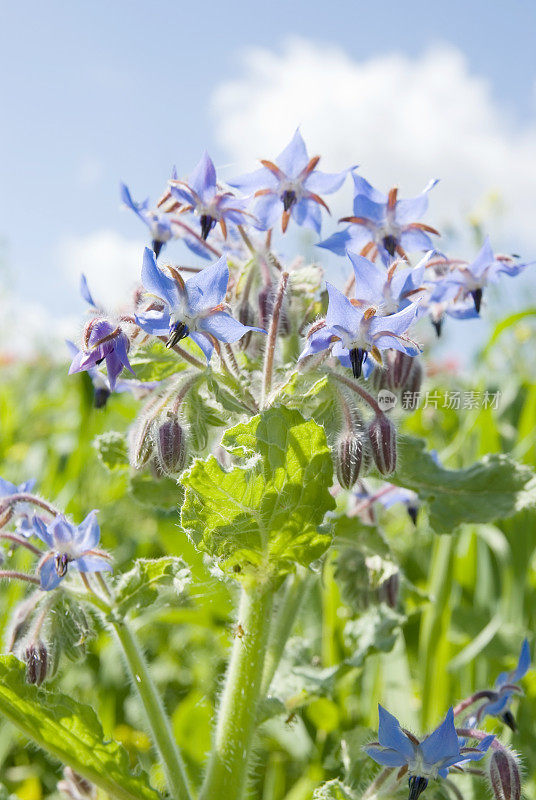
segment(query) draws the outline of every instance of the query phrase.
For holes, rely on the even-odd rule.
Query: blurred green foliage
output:
[[[381,543],[372,542],[373,530],[358,522],[342,536],[324,564],[310,577],[308,594],[272,689],[288,698],[286,704],[267,704],[259,733],[256,776],[250,794],[260,800],[311,800],[315,787],[337,777],[356,787],[377,771],[360,749],[377,727],[377,704],[379,700],[418,734],[438,723],[449,705],[477,689],[491,685],[500,671],[514,667],[524,635],[532,641],[536,615],[536,511],[524,509],[502,523],[462,526],[450,535],[433,535],[424,510],[415,528],[402,507],[379,512]],[[179,556],[191,567],[193,579],[188,595],[146,607],[134,620],[193,779],[198,782],[210,743],[211,722],[229,647],[235,634],[233,589],[211,575],[201,555],[178,529],[178,509],[155,512],[144,503],[140,487],[133,492],[126,469],[107,469],[94,443],[106,431],[127,431],[139,404],[127,395],[112,396],[105,411],[92,409],[92,387],[86,375],[67,377],[65,367],[38,361],[31,364],[13,364],[0,367],[0,476],[17,483],[35,476],[38,490],[78,521],[98,507],[103,547],[113,552],[116,571],[126,571],[135,558]],[[531,310],[499,324],[468,377],[431,363],[424,390],[501,391],[498,409],[422,408],[401,417],[403,432],[425,438],[447,468],[464,468],[488,453],[508,453],[527,465],[536,466],[535,311]],[[114,640],[98,627],[83,660],[63,662],[50,686],[94,707],[106,733],[122,743],[134,765],[151,770],[150,745],[137,701],[131,691]],[[61,767],[33,748],[5,721],[0,721],[0,781],[22,800],[54,797]],[[532,725],[536,712],[536,671],[531,670],[523,683],[526,694],[515,711],[520,733],[514,735],[493,719],[487,724],[521,753],[526,767],[524,790],[528,798],[536,799],[536,746]],[[349,558],[354,538],[381,555],[380,572],[394,559],[402,567],[401,602],[396,611],[377,603],[369,586],[363,588],[363,563]],[[23,595],[24,588],[14,583],[0,587],[0,632],[4,639],[11,612]],[[485,796],[485,787],[466,778],[460,785],[466,798]],[[29,564],[27,553],[15,554],[22,569]],[[345,796],[335,784],[325,796]],[[161,785],[161,775],[152,770],[153,783]],[[442,790],[434,785],[428,791],[431,797]]]

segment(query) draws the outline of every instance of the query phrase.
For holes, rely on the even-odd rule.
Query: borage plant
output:
[[[417,737],[380,705],[378,734],[352,735],[359,719],[349,714],[344,738],[333,740],[329,698],[358,692],[364,663],[373,653],[391,651],[419,593],[405,577],[378,522],[377,508],[400,504],[407,527],[424,517],[436,534],[451,534],[462,522],[486,523],[505,518],[535,502],[532,471],[496,454],[459,471],[446,469],[424,441],[398,433],[399,425],[414,407],[423,376],[418,331],[431,322],[440,336],[444,319],[477,317],[485,307],[487,285],[526,268],[517,257],[494,254],[488,239],[471,263],[433,249],[439,231],[422,222],[433,182],[415,199],[400,199],[396,187],[383,195],[352,169],[334,175],[321,172],[298,131],[283,152],[254,172],[222,184],[207,153],[185,180],[174,174],[155,208],[134,201],[124,185],[121,197],[150,230],[138,287],[113,316],[97,305],[84,277],[81,290],[90,310],[79,346],[72,345],[71,373],[87,371],[95,388],[95,406],[105,407],[112,392],[131,391],[142,404],[128,434],[110,431],[95,441],[104,465],[131,470],[131,487],[143,485],[146,503],[179,507],[176,537],[187,536],[204,557],[209,570],[237,599],[236,625],[226,673],[217,706],[204,774],[191,776],[136,633],[136,617],[158,602],[180,603],[189,590],[191,571],[181,558],[140,559],[119,576],[113,569],[113,554],[102,549],[96,511],[77,521],[33,491],[33,484],[0,483],[0,535],[10,549],[0,576],[29,586],[9,626],[8,654],[0,662],[0,713],[66,767],[59,789],[74,797],[91,797],[96,786],[111,797],[152,799],[165,792],[176,800],[240,800],[247,795],[282,798],[262,777],[262,732],[274,718],[291,727],[321,697],[315,760],[323,765],[320,777],[298,781],[288,798],[372,798],[404,790],[415,800],[434,780],[459,799],[458,774],[488,780],[498,800],[521,797],[519,758],[501,739],[502,727],[489,731],[490,718],[516,730],[511,704],[530,665],[529,643],[524,640],[518,667],[443,711],[444,720]],[[43,685],[55,675],[63,652],[80,645],[95,624],[114,633],[142,707],[164,781],[132,766],[119,743],[105,739],[95,711]],[[344,288],[325,283],[321,268],[297,258],[286,266],[276,239],[299,225],[319,233],[329,209],[323,196],[337,191],[347,178],[355,183],[354,211],[342,220],[347,226],[319,244],[348,259],[349,277]],[[203,268],[171,264],[165,257],[174,238],[211,263]],[[305,597],[309,598],[310,641],[290,639]],[[331,616],[333,593],[341,593],[346,610],[340,643]],[[25,549],[36,567],[17,569],[16,556]],[[441,598],[419,597],[422,603],[441,603]]]

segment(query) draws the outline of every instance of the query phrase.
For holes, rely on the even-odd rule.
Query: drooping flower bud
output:
[[[521,796],[521,782],[519,765],[515,754],[511,751],[504,748],[497,748],[492,751],[488,766],[491,785],[496,799],[499,800],[520,800]]]
[[[155,450],[154,456],[157,469],[166,475],[174,475],[181,472],[185,467],[188,456],[187,437],[184,429],[179,422],[176,414],[168,410],[155,424],[153,430]]]
[[[383,475],[390,475],[396,468],[397,455],[396,434],[396,429],[392,422],[382,413],[376,415],[374,419],[370,422],[368,429],[368,434],[372,455],[378,471]]]
[[[138,417],[130,429],[128,435],[128,447],[129,459],[131,466],[135,469],[140,470],[146,465],[153,454],[153,442],[151,434],[154,419],[150,416],[142,413]]]
[[[94,800],[97,795],[96,787],[90,782],[69,767],[65,767],[62,780],[58,782],[57,786],[58,790],[65,794],[72,800]]]
[[[390,575],[383,581],[378,588],[378,595],[380,602],[385,602],[391,609],[396,609],[398,602],[400,587],[400,574],[398,570]]]
[[[335,462],[337,478],[342,488],[349,489],[353,487],[358,479],[364,466],[366,466],[366,440],[361,432],[353,431],[347,431],[342,434],[337,443],[335,449]]]
[[[41,685],[46,678],[48,665],[48,651],[46,645],[41,641],[29,644],[24,653],[24,660],[26,664],[26,681],[30,684]]]
[[[409,374],[401,388],[402,392],[409,392],[413,395],[420,393],[423,376],[423,369],[419,359],[416,357],[411,357],[412,365]]]
[[[403,387],[408,379],[413,366],[414,357],[410,356],[405,353],[398,351],[392,351],[389,353],[387,373],[391,390],[397,390]]]

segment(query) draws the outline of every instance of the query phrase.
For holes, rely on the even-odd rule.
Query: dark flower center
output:
[[[169,337],[166,343],[166,347],[170,348],[175,346],[178,342],[189,335],[189,328],[185,323],[181,322],[177,322],[171,329]]]
[[[395,255],[397,246],[398,246],[398,242],[396,238],[392,235],[388,235],[383,238],[383,245],[385,249],[392,258]]]
[[[108,389],[100,387],[102,388],[96,388],[94,392],[94,407],[97,409],[104,408],[110,396],[110,392]]]
[[[409,776],[409,796],[408,800],[416,800],[420,795],[426,788],[428,784],[428,780],[426,778],[419,776]]]
[[[216,223],[216,220],[212,216],[203,214],[200,218],[201,232],[202,239],[205,241]]]
[[[354,378],[359,378],[362,373],[362,365],[367,359],[368,354],[367,351],[361,348],[354,348],[349,351],[349,354]]]
[[[159,258],[158,257],[164,244],[164,242],[154,239],[152,242],[152,248],[154,252],[155,256],[155,258]]]
[[[436,332],[438,339],[441,335],[442,327],[443,323],[443,319],[441,318],[437,320],[432,320],[432,324]]]
[[[470,292],[473,299],[476,310],[478,314],[480,311],[482,296],[482,288],[478,288]]]
[[[505,724],[515,733],[517,732],[517,725],[514,717],[510,710],[506,710],[500,717]]]
[[[56,572],[59,577],[64,577],[67,572],[69,562],[72,560],[67,554],[63,553],[59,553],[54,556],[54,560]]]
[[[281,199],[283,203],[285,213],[288,212],[292,206],[296,203],[297,199],[296,194],[294,190],[286,190],[281,194]]]

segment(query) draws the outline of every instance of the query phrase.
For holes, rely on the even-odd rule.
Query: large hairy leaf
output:
[[[411,437],[401,437],[399,444],[399,465],[392,482],[416,492],[422,500],[427,502],[430,510],[430,524],[437,533],[449,533],[458,525],[465,522],[484,523],[512,516],[518,511],[536,504],[536,477],[530,468],[515,462],[507,456],[500,454],[489,455],[467,468],[460,470],[448,470],[437,464],[431,455],[425,449],[424,441]]]
[[[225,470],[213,456],[203,461],[197,460],[181,479],[186,491],[181,518],[183,526],[199,549],[208,553],[226,570],[247,574],[250,567],[258,568],[273,577],[293,570],[295,563],[307,564],[320,556],[330,542],[330,536],[317,530],[326,512],[335,506],[329,491],[332,481],[332,462],[324,431],[312,420],[305,420],[299,412],[281,408],[272,408],[244,423],[227,430],[221,444],[236,457],[245,461],[245,465]]]
[[[70,766],[78,773],[106,791],[110,796],[126,800],[158,800],[158,795],[150,786],[146,775],[133,773],[127,753],[119,743],[110,740],[106,741],[99,720],[91,707],[79,703],[61,693],[45,691],[25,682],[25,665],[11,655],[0,657],[0,713],[37,745],[66,765]]]

